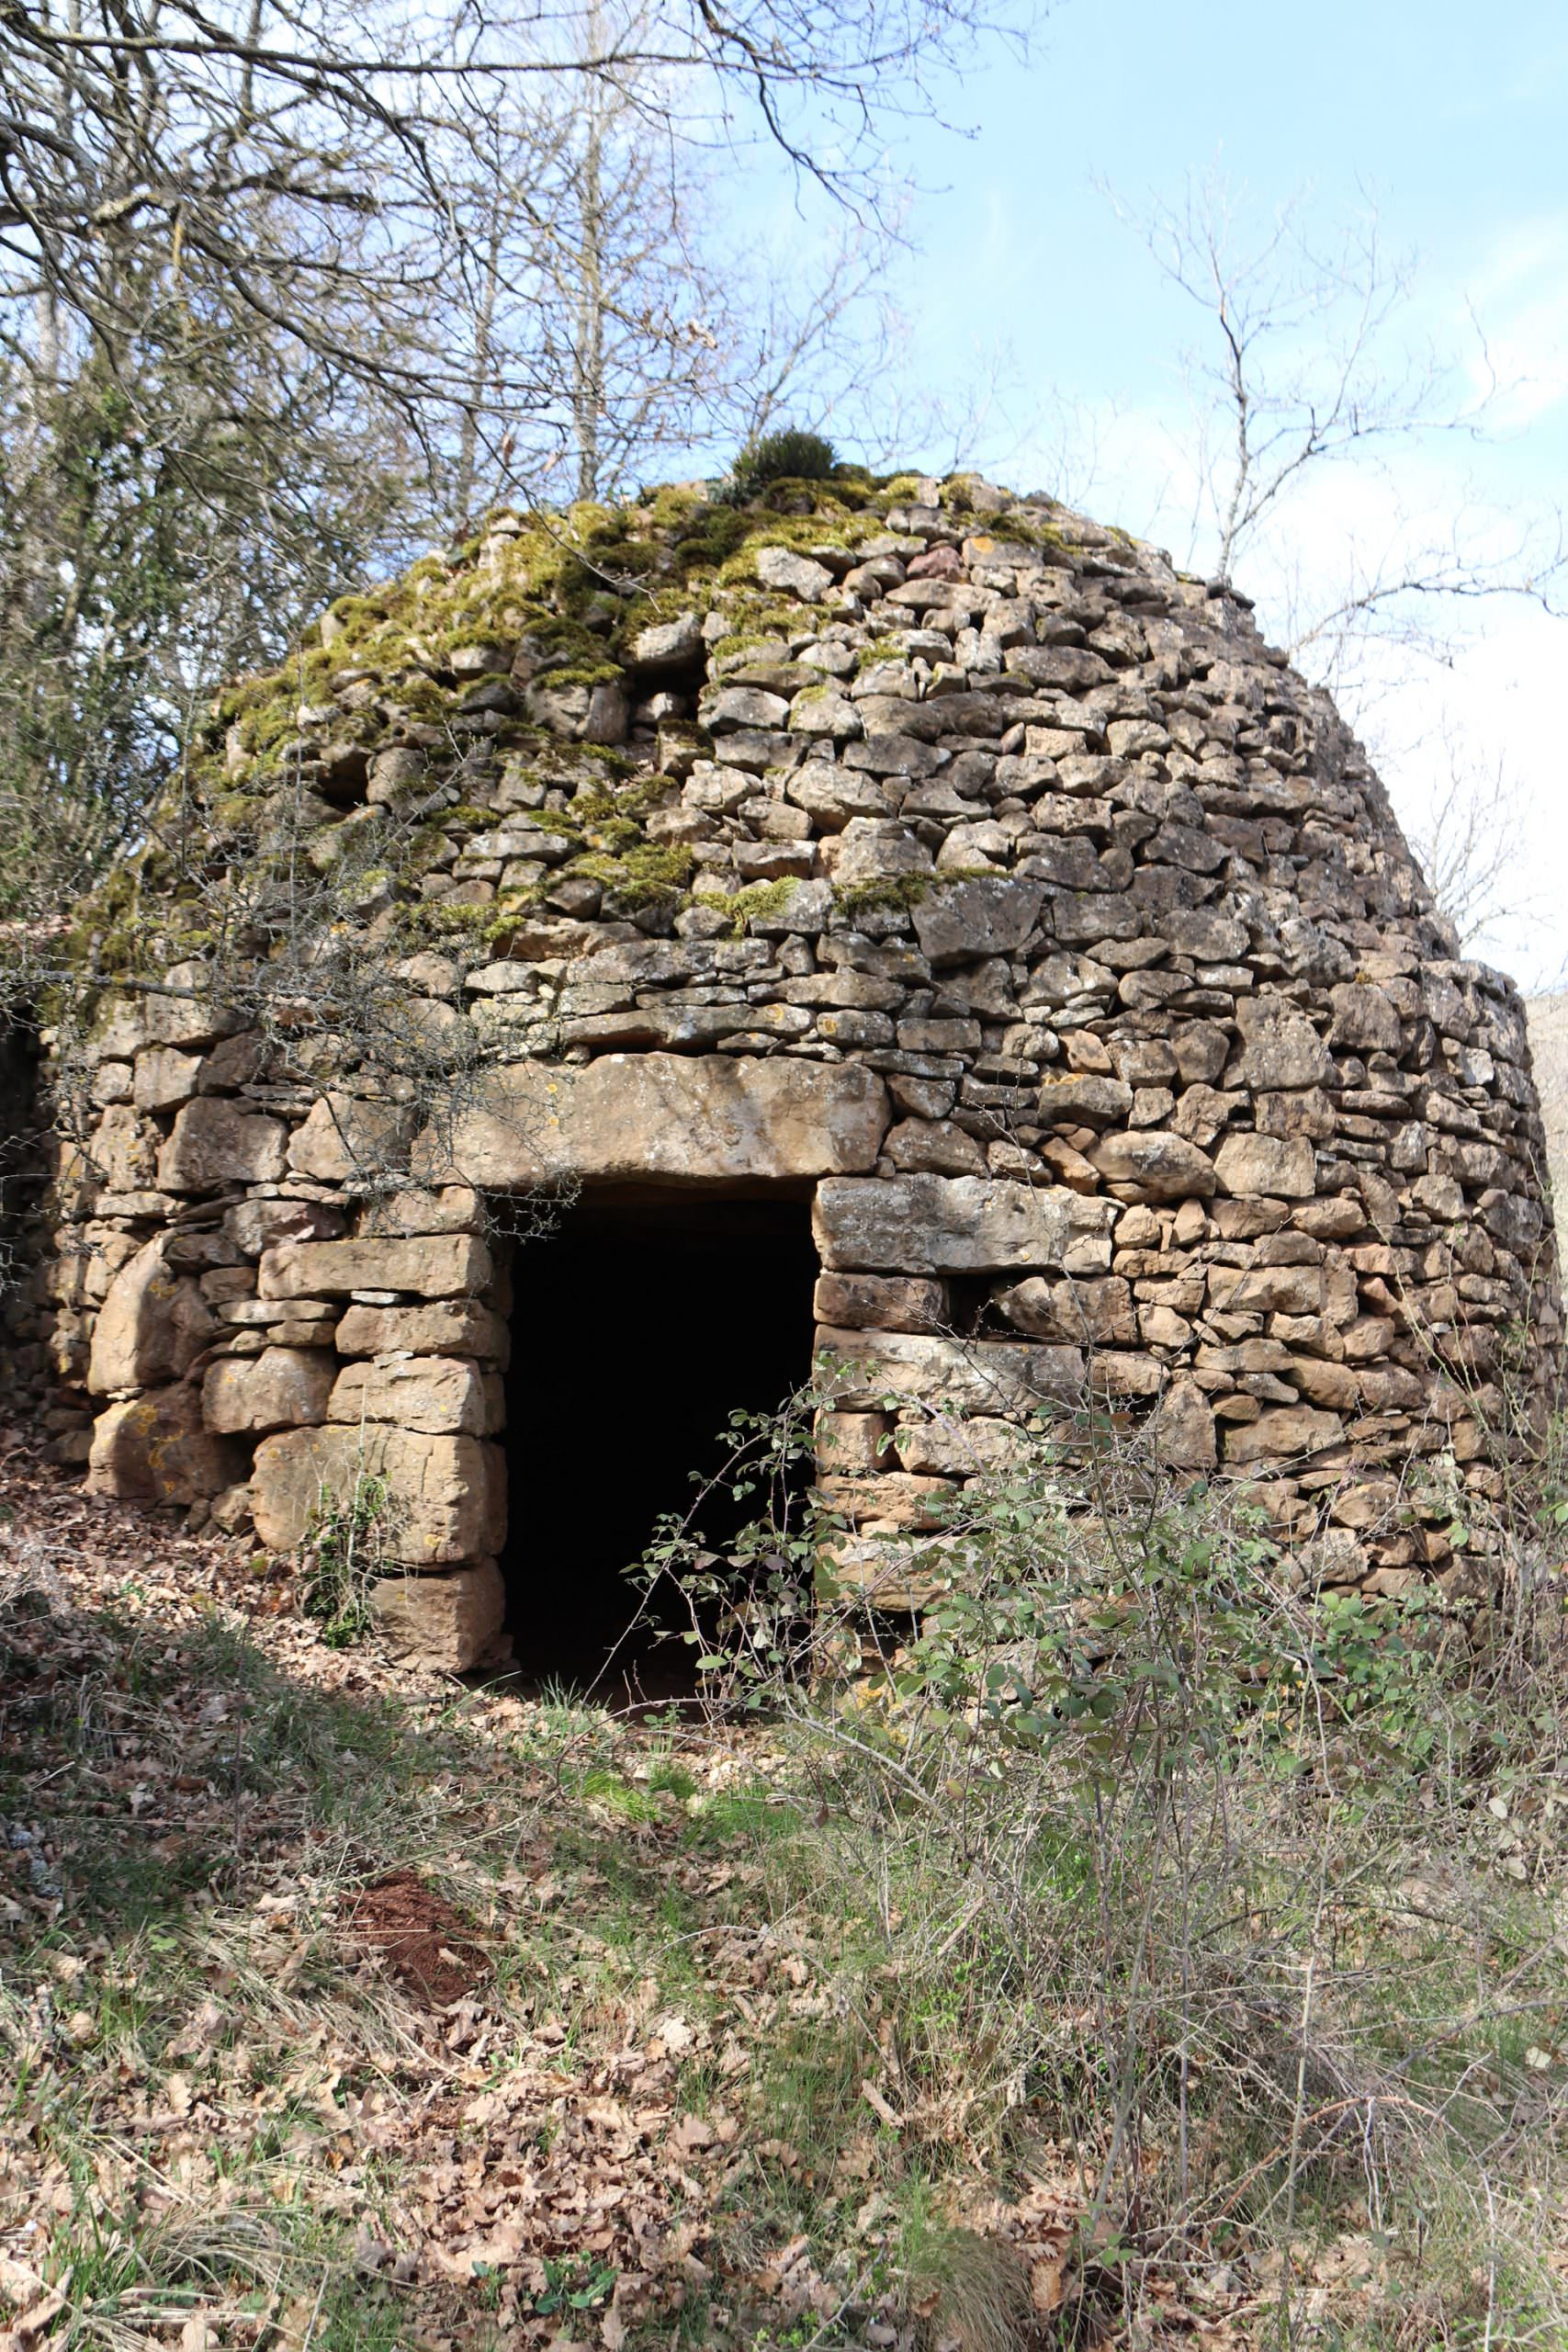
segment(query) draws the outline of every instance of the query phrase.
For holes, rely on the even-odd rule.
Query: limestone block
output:
[[[251,1111],[231,1099],[205,1095],[186,1103],[177,1114],[172,1132],[159,1154],[157,1182],[163,1189],[173,1193],[208,1191],[230,1182],[253,1183],[276,1181],[284,1173],[287,1130],[280,1120]]]
[[[258,1541],[276,1553],[292,1551],[301,1541],[310,1516],[324,1498],[347,1498],[360,1474],[386,1479],[393,1501],[385,1536],[389,1557],[413,1565],[446,1565],[498,1553],[505,1528],[504,1464],[499,1449],[469,1435],[430,1435],[372,1422],[361,1427],[334,1424],[265,1437],[257,1447],[252,1475],[253,1508]]]
[[[1133,1088],[1119,1078],[1074,1071],[1049,1075],[1042,1086],[1039,1100],[1040,1124],[1048,1128],[1087,1126],[1099,1130],[1123,1123],[1133,1106]]]
[[[1213,1469],[1217,1461],[1216,1429],[1213,1411],[1203,1393],[1194,1381],[1177,1379],[1162,1396],[1154,1419],[1151,1431],[1158,1459],[1170,1469],[1201,1471]]]
[[[220,1432],[261,1432],[318,1423],[325,1418],[333,1377],[333,1363],[321,1351],[270,1345],[252,1358],[221,1358],[209,1367],[202,1384],[202,1410],[208,1428]]]
[[[292,1170],[326,1184],[370,1174],[378,1174],[403,1165],[417,1121],[406,1107],[333,1093],[318,1099],[288,1144],[288,1163]]]
[[[1113,1347],[1135,1344],[1137,1333],[1129,1283],[1121,1277],[1052,1281],[1037,1275],[996,1293],[995,1303],[1008,1321],[1026,1335],[1079,1346]]]
[[[841,833],[831,834],[821,845],[821,862],[840,889],[855,889],[863,882],[886,882],[906,874],[930,874],[932,855],[922,841],[901,825],[878,823],[868,817],[852,817]]]
[[[912,919],[921,949],[934,966],[1017,951],[1037,922],[1044,893],[1041,881],[998,875],[937,881],[912,910]]]
[[[244,1027],[243,1017],[217,1000],[211,969],[198,961],[189,960],[171,967],[164,977],[169,992],[150,994],[146,1000],[144,1018],[147,1043],[190,1049],[208,1046]]]
[[[113,1276],[95,1327],[87,1374],[89,1393],[103,1395],[178,1380],[214,1335],[217,1328],[195,1278],[173,1272],[166,1262],[164,1236],[142,1246]]]
[[[152,1047],[138,1056],[134,1072],[133,1099],[139,1110],[154,1111],[173,1109],[197,1094],[202,1064],[200,1056],[165,1047]]]
[[[812,1223],[822,1264],[834,1271],[897,1272],[914,1274],[1041,1269],[1095,1272],[1109,1266],[1112,1204],[1059,1187],[1032,1186],[987,1177],[950,1178],[920,1174],[885,1179],[829,1179],[818,1186]]]
[[[496,1073],[484,1106],[458,1119],[449,1156],[434,1133],[422,1137],[414,1151],[415,1173],[434,1182],[453,1174],[478,1185],[522,1189],[577,1179],[587,1182],[654,1180],[694,1184],[750,1179],[811,1178],[871,1168],[890,1120],[886,1091],[880,1079],[857,1063],[825,1064],[796,1059],[649,1053],[604,1056],[580,1068],[517,1063]]]
[[[1338,1443],[1344,1431],[1338,1414],[1304,1405],[1265,1410],[1252,1422],[1227,1428],[1224,1434],[1224,1460],[1228,1467],[1243,1467],[1284,1461],[1299,1455],[1307,1455]]]
[[[908,1396],[944,1412],[1026,1417],[1050,1406],[1079,1400],[1083,1390],[1084,1357],[1076,1348],[986,1340],[970,1341],[914,1335],[845,1331],[824,1327],[817,1334],[817,1347],[832,1357],[827,1374],[840,1410],[877,1410],[886,1397]]]
[[[829,1509],[859,1526],[871,1522],[893,1529],[931,1529],[942,1525],[947,1515],[945,1507],[955,1490],[950,1479],[888,1469],[868,1476],[824,1476],[819,1489]]]
[[[88,1491],[124,1499],[186,1504],[220,1493],[243,1475],[243,1452],[234,1442],[204,1430],[200,1396],[192,1385],[183,1384],[109,1405],[95,1422],[86,1480]]]
[[[1029,1433],[1008,1420],[984,1415],[960,1419],[939,1416],[897,1422],[894,1451],[900,1466],[912,1473],[944,1476],[1005,1475],[1025,1467],[1036,1450]]]
[[[473,1362],[448,1357],[399,1357],[386,1362],[357,1362],[344,1367],[332,1389],[326,1418],[334,1422],[387,1421],[409,1430],[433,1434],[465,1432],[478,1437],[493,1433],[503,1424],[501,1382],[495,1374],[484,1374]]]
[[[890,798],[873,780],[839,766],[813,761],[808,763],[789,778],[785,786],[787,800],[809,813],[819,831],[840,831],[853,817],[887,818],[893,813]]]
[[[253,1198],[240,1201],[225,1212],[222,1229],[247,1258],[259,1258],[265,1249],[283,1240],[337,1238],[344,1231],[344,1212],[329,1203],[276,1198]]]
[[[1210,1305],[1235,1314],[1265,1312],[1310,1317],[1322,1313],[1325,1303],[1325,1280],[1321,1268],[1307,1266],[1258,1266],[1243,1270],[1211,1267],[1208,1279]]]
[[[510,1336],[503,1319],[487,1307],[470,1300],[448,1299],[415,1306],[383,1307],[351,1305],[337,1326],[335,1343],[338,1354],[347,1357],[384,1355],[405,1351],[415,1355],[446,1354],[474,1357],[504,1370],[510,1356]]]
[[[832,573],[822,564],[785,548],[774,547],[759,549],[755,566],[758,579],[765,586],[787,592],[812,605],[819,602],[832,583]]]
[[[1154,1128],[1106,1134],[1087,1153],[1119,1201],[1142,1204],[1211,1197],[1216,1188],[1215,1164],[1195,1146],[1173,1132]]]
[[[865,1328],[918,1332],[940,1330],[949,1319],[945,1285],[938,1281],[824,1271],[816,1283],[814,1310],[818,1321],[844,1328]]]
[[[120,1103],[107,1108],[88,1141],[87,1155],[90,1173],[115,1193],[134,1193],[154,1183],[158,1161],[157,1130],[130,1104]]]
[[[884,1151],[900,1171],[927,1172],[948,1176],[984,1173],[987,1165],[986,1155],[979,1143],[964,1129],[949,1119],[931,1120],[908,1117],[892,1127],[885,1140]]]
[[[411,1188],[375,1201],[367,1210],[361,1221],[360,1232],[366,1236],[400,1238],[450,1233],[483,1234],[484,1216],[480,1196],[468,1186],[455,1185],[433,1189]]]
[[[846,1476],[865,1475],[894,1466],[898,1461],[891,1444],[892,1419],[883,1413],[818,1412],[814,1426],[818,1465],[820,1473]]]
[[[1352,1485],[1335,1496],[1329,1507],[1329,1518],[1337,1523],[1359,1531],[1391,1526],[1394,1521],[1400,1503],[1399,1483],[1392,1477],[1381,1477]]]
[[[715,736],[743,729],[768,729],[783,728],[789,715],[788,700],[758,688],[736,686],[721,688],[704,699],[699,708],[699,721]]]
[[[943,1592],[973,1586],[976,1572],[968,1548],[953,1536],[901,1537],[870,1529],[821,1548],[818,1581],[819,1593],[840,1602],[854,1595],[862,1605],[895,1614],[912,1613],[931,1606]]]
[[[407,1292],[433,1299],[480,1293],[490,1285],[493,1271],[490,1251],[481,1239],[467,1235],[440,1235],[410,1238],[357,1238],[321,1241],[285,1241],[266,1250],[259,1262],[258,1287],[262,1299],[339,1295],[356,1291]]]
[[[1334,1015],[1329,1042],[1337,1046],[1359,1051],[1381,1050],[1398,1056],[1402,1043],[1402,1025],[1397,1009],[1384,989],[1371,982],[1336,985],[1328,991]]]
[[[1167,1371],[1161,1361],[1150,1355],[1128,1351],[1100,1350],[1090,1358],[1089,1369],[1091,1388],[1098,1396],[1112,1398],[1155,1398],[1166,1385]]]
[[[1355,1371],[1342,1363],[1311,1356],[1292,1355],[1287,1376],[1308,1402],[1336,1410],[1354,1413],[1361,1400],[1360,1380]]]
[[[370,805],[390,805],[412,795],[422,785],[426,772],[426,757],[423,751],[408,746],[390,746],[377,752],[369,763],[367,799]]]
[[[624,690],[616,681],[607,679],[592,684],[585,683],[558,683],[547,673],[528,684],[524,695],[528,718],[547,731],[569,740],[611,744],[625,741],[629,713]]]
[[[1235,1016],[1244,1048],[1228,1073],[1230,1085],[1257,1091],[1319,1086],[1334,1082],[1332,1057],[1311,1021],[1278,992],[1265,992],[1255,997],[1242,996],[1236,1001]]]
[[[651,677],[689,668],[704,659],[705,650],[701,618],[690,611],[671,621],[646,627],[634,638],[629,657],[632,668]]]
[[[1220,1188],[1232,1195],[1308,1199],[1315,1193],[1315,1157],[1311,1142],[1303,1136],[1287,1137],[1239,1132],[1227,1136],[1220,1145],[1213,1159]]]
[[[495,1560],[486,1559],[443,1573],[379,1579],[370,1588],[369,1609],[375,1625],[400,1662],[434,1671],[462,1673],[499,1656],[505,1613],[505,1588]]]

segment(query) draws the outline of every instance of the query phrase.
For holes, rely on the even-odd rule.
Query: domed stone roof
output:
[[[401,1555],[423,1574],[385,1604],[411,1645],[462,1664],[496,1634],[505,1509],[497,1365],[547,1339],[508,1305],[492,1205],[579,1186],[811,1197],[820,1347],[838,1396],[823,1424],[824,1465],[871,1524],[919,1525],[925,1496],[1004,1458],[1010,1428],[1038,1409],[1100,1408],[1182,1473],[1244,1479],[1314,1574],[1391,1594],[1422,1573],[1462,1577],[1446,1526],[1502,1487],[1496,1448],[1540,1406],[1560,1336],[1541,1146],[1520,1001],[1508,980],[1461,957],[1363,754],[1333,709],[1258,634],[1247,599],[1059,506],[976,481],[841,476],[731,509],[698,485],[549,518],[494,514],[468,546],[328,612],[316,642],[274,676],[228,690],[145,852],[85,916],[80,948],[100,992],[60,1076],[83,1125],[62,1167],[52,1365],[93,1400],[95,1484],[209,1505],[280,1550],[298,1541],[313,1501],[370,1458],[402,1497]],[[46,1340],[36,1317],[21,1351],[36,1374]]]

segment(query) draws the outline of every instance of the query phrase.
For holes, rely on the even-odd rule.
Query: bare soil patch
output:
[[[415,1871],[406,1867],[388,1872],[367,1886],[352,1908],[350,1931],[378,1952],[390,1969],[433,2009],[445,2008],[478,1988],[490,1974],[490,1963],[457,1908],[426,1887]]]

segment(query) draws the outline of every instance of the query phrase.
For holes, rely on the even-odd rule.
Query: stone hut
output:
[[[821,1421],[822,1476],[867,1528],[919,1528],[935,1494],[1001,1458],[1020,1419],[1098,1404],[1180,1473],[1246,1481],[1310,1575],[1381,1594],[1473,1575],[1506,1460],[1555,1374],[1560,1317],[1523,1010],[1510,982],[1458,955],[1375,777],[1329,703],[1261,640],[1245,597],[1053,503],[976,481],[839,475],[733,509],[696,484],[546,518],[494,514],[469,545],[337,606],[283,672],[227,690],[144,850],[84,914],[51,1043],[63,1126],[47,1258],[14,1323],[12,1368],[100,1492],[182,1503],[282,1553],[367,1470],[392,1498],[380,1615],[410,1653],[461,1668],[540,1625],[601,1641],[615,1578],[731,1405],[771,1405],[826,1352],[837,1406]],[[555,1198],[555,1230],[517,1248],[510,1227]]]

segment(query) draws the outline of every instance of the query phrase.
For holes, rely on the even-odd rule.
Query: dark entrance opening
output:
[[[773,1410],[809,1376],[813,1332],[812,1294],[818,1265],[805,1199],[705,1196],[683,1191],[617,1191],[584,1194],[550,1238],[519,1250],[514,1262],[512,1363],[507,1383],[508,1539],[502,1565],[518,1668],[528,1681],[557,1679],[605,1697],[677,1698],[694,1688],[693,1648],[637,1620],[640,1597],[625,1574],[653,1537],[661,1513],[686,1513],[698,1491],[692,1474],[709,1478],[728,1457],[722,1432],[733,1409]],[[757,1508],[709,1495],[699,1516],[706,1544],[720,1554]]]

